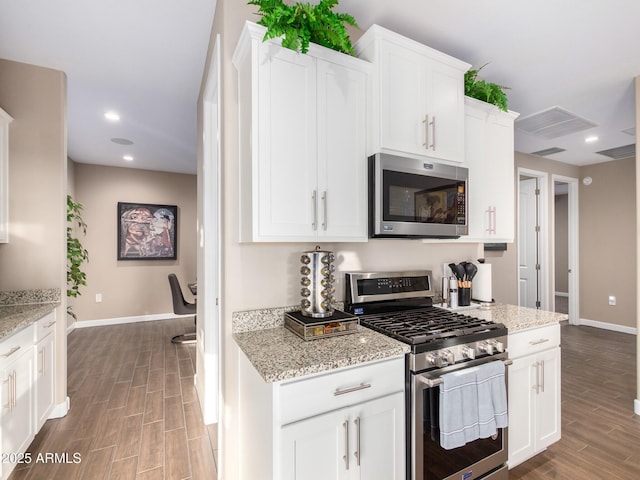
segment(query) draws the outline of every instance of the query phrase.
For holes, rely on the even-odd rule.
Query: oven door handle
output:
[[[417,377],[418,380],[426,385],[430,388],[432,388],[440,385],[443,381],[441,377],[433,378],[426,378],[422,376]],[[506,360],[502,360],[505,366],[513,365],[513,361],[510,359],[504,359]]]

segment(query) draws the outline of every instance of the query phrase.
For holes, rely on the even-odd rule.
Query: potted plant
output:
[[[309,43],[315,43],[346,54],[355,55],[345,24],[359,28],[353,16],[345,13],[336,13],[332,9],[338,4],[338,0],[322,0],[313,6],[309,3],[299,2],[292,5],[285,4],[282,0],[250,0],[247,4],[259,6],[257,14],[262,17],[257,23],[267,28],[263,41],[274,38],[283,37],[281,46],[307,54]]]
[[[85,235],[87,226],[81,216],[83,205],[80,203],[74,202],[71,196],[67,194],[67,296],[76,298],[80,294],[79,287],[87,285],[86,280],[86,273],[81,270],[81,265],[88,261],[88,252],[82,245],[79,239],[73,236],[75,226],[79,227]],[[75,319],[77,319],[70,306],[67,309],[67,313]]]
[[[510,88],[493,83],[487,82],[478,78],[478,72],[488,64],[486,64],[477,69],[471,69],[466,72],[464,77],[465,95],[497,106],[501,110],[508,111],[506,92],[503,91]]]

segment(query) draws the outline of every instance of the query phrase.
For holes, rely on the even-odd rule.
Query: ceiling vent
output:
[[[634,136],[636,135],[636,128],[634,127],[632,127],[628,129],[622,131],[622,133],[625,133],[629,135]]]
[[[597,124],[576,115],[562,108],[556,106],[541,112],[526,117],[520,118],[515,121],[515,125],[518,129],[530,134],[542,136],[546,138],[551,139],[567,135],[598,126]]]
[[[556,147],[553,147],[545,149],[534,152],[531,152],[532,155],[545,156],[547,156],[566,151],[567,150],[562,148]]]
[[[636,147],[634,143],[629,145],[623,146],[601,151],[595,152],[598,154],[603,155],[615,160],[632,157],[635,157]]]

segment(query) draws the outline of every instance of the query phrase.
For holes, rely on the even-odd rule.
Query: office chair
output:
[[[174,313],[177,315],[194,315],[194,324],[196,321],[196,303],[191,303],[186,301],[182,292],[177,276],[173,273],[168,275],[168,278],[171,289]],[[174,336],[171,340],[173,344],[190,344],[196,342],[196,332]]]

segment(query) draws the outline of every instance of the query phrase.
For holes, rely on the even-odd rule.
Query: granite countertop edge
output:
[[[403,356],[410,351],[410,346],[362,326],[355,333],[327,338],[305,341],[284,327],[284,312],[296,310],[294,306],[238,312],[232,314],[233,339],[266,383],[271,383],[284,381],[360,364]],[[505,304],[494,304],[488,307],[472,309],[461,313],[505,324],[510,334],[559,322],[567,319],[568,315]]]
[[[9,337],[32,324],[44,316],[53,311],[61,304],[61,288],[46,288],[44,289],[18,290],[8,291],[0,291],[0,340]]]

